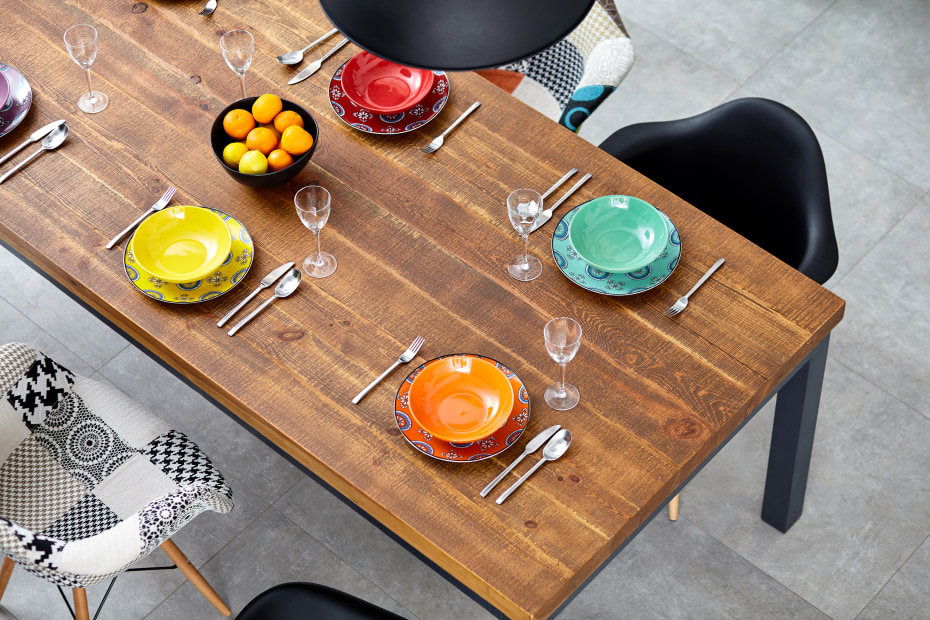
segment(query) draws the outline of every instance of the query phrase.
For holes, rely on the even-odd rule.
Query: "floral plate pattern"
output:
[[[330,104],[340,119],[351,127],[367,133],[380,134],[397,134],[410,132],[423,126],[437,116],[444,106],[450,93],[449,81],[445,72],[434,71],[434,83],[428,94],[419,102],[409,109],[395,114],[386,115],[378,114],[356,105],[345,95],[341,82],[346,63],[344,63],[335,73],[330,83],[329,90]]]
[[[23,75],[11,66],[0,63],[0,79],[5,79],[9,85],[9,94],[5,101],[0,101],[0,136],[7,134],[17,127],[25,117],[31,106],[33,95],[30,85]]]
[[[665,248],[659,257],[643,268],[633,272],[623,273],[611,273],[600,270],[590,265],[583,260],[571,244],[568,237],[568,226],[580,205],[567,213],[557,225],[552,237],[552,254],[558,267],[564,275],[581,287],[594,292],[612,296],[625,296],[645,292],[659,285],[670,276],[677,266],[681,255],[681,241],[677,228],[664,213],[659,212],[668,224],[669,237]]]
[[[168,303],[185,304],[197,303],[216,298],[226,293],[242,281],[249,270],[254,258],[254,245],[246,228],[234,217],[224,212],[214,209],[209,209],[221,217],[229,229],[232,240],[229,256],[213,275],[207,278],[189,283],[170,283],[159,279],[145,271],[135,260],[131,251],[131,243],[127,243],[124,255],[124,267],[127,275],[134,287],[144,294],[154,299]]]
[[[417,450],[437,460],[460,463],[487,459],[499,454],[515,443],[525,431],[530,415],[530,403],[528,393],[523,383],[515,373],[501,363],[488,357],[469,354],[453,354],[439,357],[429,361],[416,368],[404,379],[395,397],[395,421],[404,438]],[[448,357],[464,357],[484,359],[493,363],[503,372],[510,382],[516,396],[511,414],[504,426],[490,436],[473,442],[463,443],[454,443],[441,440],[433,436],[415,422],[410,413],[409,402],[409,391],[414,379],[425,367]]]

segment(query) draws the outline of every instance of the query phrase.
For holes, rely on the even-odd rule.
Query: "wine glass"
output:
[[[538,220],[543,210],[543,200],[539,193],[531,189],[519,189],[512,192],[507,199],[508,216],[512,224],[520,235],[523,242],[523,253],[513,257],[506,267],[511,276],[520,281],[529,281],[539,276],[542,270],[542,264],[539,259],[528,254],[528,240],[529,234]]]
[[[246,98],[245,74],[252,61],[254,48],[254,39],[250,32],[239,29],[234,29],[223,34],[220,40],[220,46],[227,65],[240,77],[240,81],[242,98]]]
[[[105,109],[108,105],[108,95],[92,89],[90,68],[96,57],[98,49],[98,36],[97,31],[93,26],[85,24],[79,24],[68,28],[64,34],[64,40],[68,53],[77,64],[85,70],[89,92],[82,94],[78,101],[78,106],[84,113],[96,113]]]
[[[331,255],[320,250],[320,232],[329,218],[331,198],[330,194],[326,189],[316,185],[312,185],[300,189],[296,194],[294,200],[298,214],[304,226],[313,232],[316,243],[316,253],[310,255],[302,262],[302,269],[306,275],[316,278],[322,278],[330,275],[336,270],[337,260]]]
[[[580,393],[577,387],[565,382],[565,368],[567,363],[572,360],[580,347],[582,332],[580,324],[572,318],[564,317],[551,319],[544,327],[544,337],[547,350],[550,355],[561,367],[561,381],[548,386],[544,393],[544,400],[553,409],[561,411],[568,410],[576,406],[580,399]]]

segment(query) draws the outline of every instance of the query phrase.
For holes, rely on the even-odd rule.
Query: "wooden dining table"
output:
[[[21,125],[0,140],[0,156],[48,122],[64,117],[72,130],[66,142],[0,185],[0,239],[5,246],[273,445],[501,617],[542,619],[553,615],[684,486],[769,398],[778,393],[762,518],[784,532],[801,514],[829,335],[844,314],[844,301],[677,197],[471,72],[449,73],[449,99],[433,121],[411,132],[380,136],[352,128],[335,113],[328,96],[333,73],[359,49],[349,44],[298,86],[285,84],[299,67],[281,67],[273,57],[301,46],[331,29],[318,3],[305,0],[257,3],[222,0],[212,17],[199,17],[201,1],[5,0],[0,25],[0,59],[28,78],[35,100]],[[489,357],[517,374],[530,400],[518,440],[489,459],[462,462],[421,453],[401,432],[395,411],[398,387],[410,372],[430,359],[457,352]],[[247,228],[255,247],[250,270],[240,284],[221,296],[199,303],[168,303],[148,297],[129,282],[122,244],[108,251],[105,244],[154,202],[170,184],[178,188],[173,204],[212,206],[234,216]],[[568,210],[594,197],[617,194],[640,197],[667,214],[681,235],[681,258],[669,278],[643,293],[616,297],[586,290],[560,271],[551,252],[553,229]],[[293,180],[272,189],[249,189],[228,176],[210,150],[209,133],[218,112],[240,96],[238,77],[224,64],[218,41],[231,28],[249,29],[255,37],[254,60],[245,77],[249,96],[272,92],[309,110],[320,127],[319,142],[310,162]],[[303,280],[295,294],[279,301],[231,338],[215,324],[274,268],[287,261],[299,262],[316,248],[293,208],[296,189],[318,183],[332,193],[332,212],[320,242],[339,262],[333,276]],[[542,276],[528,283],[512,279],[504,266],[522,247],[506,213],[506,197],[517,187],[545,190],[573,166],[593,177],[531,238],[528,250],[543,261]],[[538,432],[556,423],[570,430],[574,439],[565,457],[544,466],[501,506],[479,493]],[[584,329],[581,349],[568,366],[568,379],[580,389],[581,403],[571,411],[557,412],[543,402],[543,391],[560,376],[543,343],[543,325],[556,316],[574,317]],[[75,23],[91,23],[99,30],[99,53],[92,67],[94,87],[110,96],[109,108],[91,116],[76,108],[87,80],[65,50],[61,34]],[[398,369],[356,406],[350,400],[398,357],[418,333],[426,340],[416,360]],[[721,256],[727,260],[675,319],[662,314]],[[418,150],[476,100],[482,104],[431,156]],[[504,479],[501,492],[540,458],[538,451]],[[312,61],[338,42],[334,36],[305,56]]]

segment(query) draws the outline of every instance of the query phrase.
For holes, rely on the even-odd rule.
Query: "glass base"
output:
[[[558,383],[554,383],[546,388],[544,395],[545,402],[554,410],[563,411],[574,408],[580,402],[580,393],[577,387],[569,383],[562,384]],[[560,387],[565,388],[560,394]]]
[[[102,111],[107,108],[109,101],[107,95],[98,91],[93,91],[91,92],[85,93],[78,99],[78,106],[84,113],[97,113]]]
[[[524,263],[524,256],[522,253],[512,258],[507,267],[508,271],[513,278],[522,281],[529,281],[538,277],[542,271],[542,264],[539,259],[531,255],[526,256],[528,262]]]
[[[337,262],[333,256],[327,253],[322,253],[318,254],[314,253],[307,257],[302,264],[302,271],[308,276],[315,278],[323,278],[329,276],[336,270]]]

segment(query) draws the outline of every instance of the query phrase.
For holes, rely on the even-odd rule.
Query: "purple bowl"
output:
[[[32,101],[32,89],[24,76],[11,66],[0,63],[0,73],[9,91],[6,97],[0,97],[0,136],[6,135],[18,126],[29,111]],[[0,86],[0,94],[2,94],[2,86]]]

